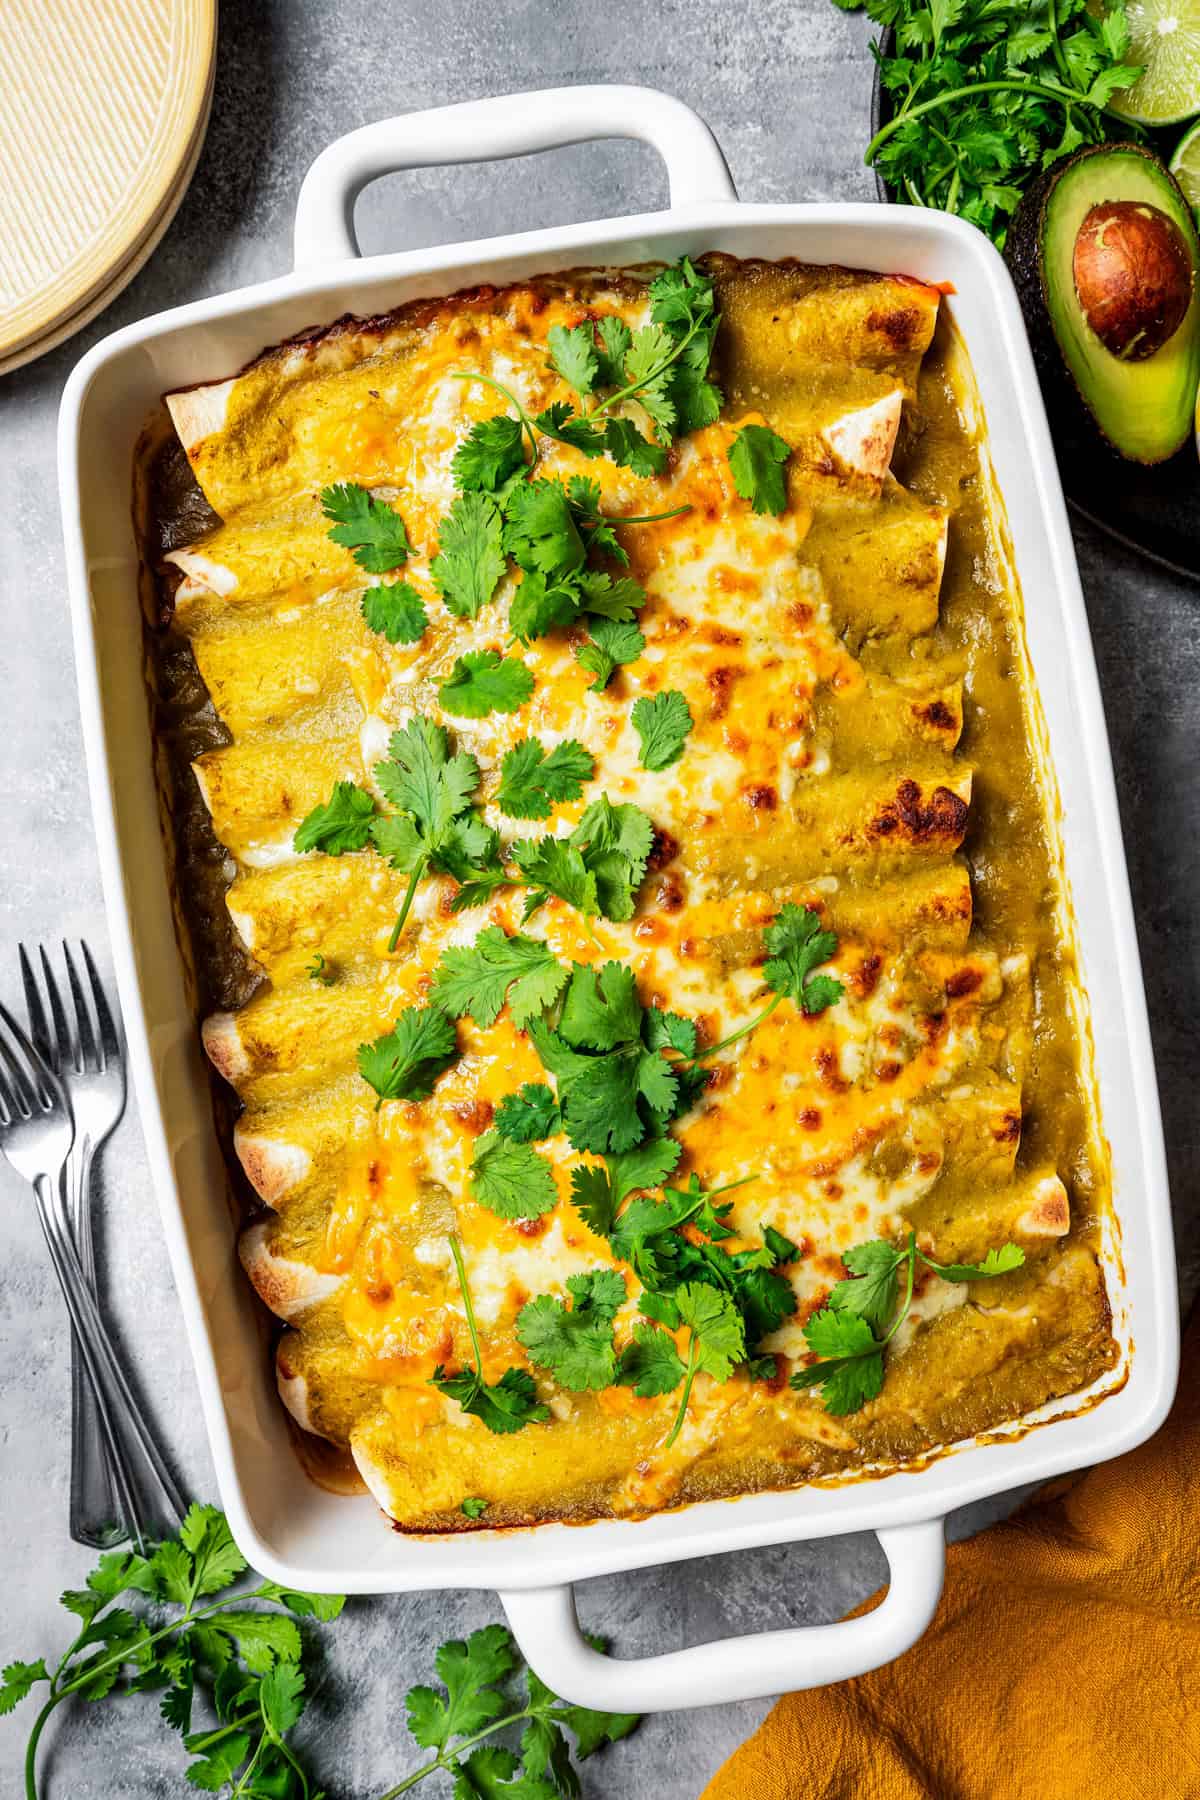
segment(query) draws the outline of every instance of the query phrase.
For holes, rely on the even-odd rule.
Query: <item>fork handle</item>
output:
[[[71,1447],[69,1529],[73,1541],[99,1549],[111,1548],[126,1535],[109,1464],[107,1444],[96,1401],[75,1330],[71,1334]],[[90,1183],[95,1147],[89,1136],[77,1137],[64,1170],[64,1198],[74,1243],[87,1287],[96,1295]]]
[[[34,1183],[41,1225],[91,1385],[101,1428],[113,1472],[117,1499],[134,1548],[144,1553],[149,1543],[177,1529],[186,1507],[132,1395],[85,1277],[51,1176],[41,1174]]]

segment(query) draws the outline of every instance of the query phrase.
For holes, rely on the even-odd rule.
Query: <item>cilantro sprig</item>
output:
[[[334,522],[329,532],[331,540],[351,550],[356,563],[369,573],[385,573],[403,565],[411,551],[404,522],[391,506],[357,483],[339,483],[321,490],[320,500],[324,516]]]
[[[28,1739],[23,1790],[26,1800],[39,1800],[38,1759],[44,1731],[59,1709],[83,1701],[90,1719],[102,1702],[157,1690],[162,1719],[183,1737],[190,1788],[236,1800],[326,1800],[290,1739],[305,1710],[309,1629],[338,1619],[343,1598],[291,1590],[249,1572],[217,1507],[192,1505],[178,1533],[145,1555],[122,1551],[105,1553],[82,1587],[61,1596],[81,1627],[57,1663],[45,1657],[10,1662],[0,1677],[0,1716],[31,1698],[43,1700]],[[440,1646],[433,1660],[439,1682],[410,1687],[405,1700],[408,1729],[430,1758],[389,1787],[379,1800],[396,1800],[434,1775],[445,1774],[468,1800],[579,1800],[578,1762],[630,1734],[639,1718],[565,1704],[523,1663],[505,1626],[493,1624]],[[487,1499],[470,1495],[461,1502],[463,1517],[477,1522],[487,1510]],[[497,1740],[519,1734],[519,1753]]]
[[[575,739],[564,739],[548,752],[537,738],[525,738],[506,751],[501,767],[501,779],[495,802],[502,812],[514,819],[541,819],[549,816],[555,804],[580,798],[583,784],[594,775],[594,759]]]
[[[844,991],[842,984],[831,976],[813,973],[836,953],[837,935],[821,929],[819,917],[809,909],[788,902],[765,932],[765,943],[770,954],[762,969],[763,978],[775,997],[758,1014],[740,1028],[698,1054],[703,1058],[711,1057],[752,1033],[787,999],[793,1000],[805,1014],[816,1015],[840,999]]]
[[[446,729],[418,715],[390,737],[388,758],[374,767],[375,778],[386,799],[396,808],[396,813],[372,823],[370,835],[375,848],[400,872],[409,874],[409,883],[387,948],[394,950],[412,905],[418,883],[427,871],[446,873],[462,883],[498,873],[498,835],[481,821],[472,804],[481,777],[475,757],[463,751],[452,754]]]
[[[1024,1263],[1024,1252],[1012,1242],[989,1251],[981,1264],[941,1264],[917,1248],[915,1232],[910,1232],[903,1246],[874,1239],[846,1251],[842,1259],[851,1276],[835,1284],[826,1306],[811,1316],[803,1329],[807,1345],[821,1360],[792,1374],[789,1384],[795,1389],[820,1388],[826,1412],[840,1416],[855,1412],[882,1391],[885,1349],[909,1313],[918,1261],[946,1281],[961,1282],[990,1278],[1012,1272]],[[905,1292],[896,1310],[902,1276]]]
[[[787,490],[784,470],[791,454],[791,448],[787,441],[765,426],[749,424],[738,432],[729,448],[728,458],[737,494],[751,503],[754,512],[781,515],[787,508]]]
[[[323,1800],[286,1739],[305,1707],[304,1644],[295,1618],[336,1619],[344,1603],[340,1597],[289,1591],[266,1579],[242,1586],[247,1568],[222,1513],[215,1507],[192,1504],[178,1532],[147,1555],[117,1550],[104,1554],[82,1588],[63,1593],[62,1604],[80,1623],[78,1634],[55,1664],[43,1658],[8,1664],[0,1678],[0,1714],[8,1713],[32,1694],[43,1702],[32,1726],[25,1759],[26,1800],[38,1800],[37,1756],[46,1725],[61,1706],[76,1698],[93,1702],[161,1689],[160,1713],[180,1734],[191,1757],[186,1779],[196,1788],[238,1796],[277,1796],[279,1800]],[[195,1727],[192,1714],[201,1700],[215,1713],[215,1725]],[[152,1604],[150,1615],[114,1603],[124,1597]]]
[[[459,1057],[454,1025],[444,1012],[433,1006],[424,1008],[408,1007],[399,1015],[391,1032],[358,1047],[357,1059],[360,1075],[377,1094],[377,1110],[384,1100],[418,1101],[430,1096],[436,1079]]]
[[[1108,110],[1112,95],[1135,82],[1143,70],[1126,61],[1130,40],[1124,1],[1057,0],[1048,8],[1031,8],[1025,0],[954,0],[867,0],[867,11],[878,26],[895,28],[894,53],[886,57],[873,47],[884,88],[891,99],[891,117],[871,141],[864,156],[904,201],[954,212],[980,227],[1003,248],[1009,218],[1029,181],[1048,166],[1088,144],[1143,135],[1135,125]],[[855,10],[862,0],[835,0],[845,10]]]
[[[431,1775],[442,1772],[450,1776],[460,1800],[579,1800],[580,1784],[566,1733],[574,1739],[574,1755],[580,1762],[628,1735],[639,1722],[638,1716],[600,1712],[561,1701],[531,1669],[524,1668],[523,1690],[512,1691],[511,1679],[521,1671],[520,1659],[508,1630],[496,1623],[441,1646],[434,1660],[440,1686],[420,1685],[409,1691],[406,1701],[408,1727],[419,1745],[434,1752],[433,1758],[386,1792],[380,1800],[395,1800]],[[489,1740],[520,1728],[519,1754]],[[468,1517],[477,1517],[487,1502],[472,1497],[461,1504]],[[594,1648],[604,1648],[600,1640],[589,1638]]]
[[[532,1423],[544,1422],[550,1415],[548,1407],[538,1402],[534,1383],[527,1370],[510,1366],[496,1383],[488,1383],[483,1376],[479,1335],[458,1237],[450,1233],[448,1239],[456,1269],[473,1356],[473,1364],[450,1376],[439,1363],[428,1384],[458,1402],[464,1412],[479,1418],[490,1432],[497,1435],[509,1435]]]
[[[517,1316],[516,1334],[532,1361],[549,1371],[560,1385],[572,1391],[600,1390],[613,1384],[616,1373],[616,1353],[612,1321],[626,1298],[625,1278],[618,1271],[598,1269],[568,1277],[567,1286],[573,1305],[568,1309],[558,1297],[545,1293],[526,1303]]]

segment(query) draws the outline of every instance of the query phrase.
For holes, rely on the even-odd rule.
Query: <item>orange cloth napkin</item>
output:
[[[945,1591],[934,1621],[919,1644],[890,1666],[831,1687],[786,1696],[706,1788],[702,1800],[1040,1800],[1194,1800],[1200,1795],[1200,1307],[1184,1342],[1184,1377],[1170,1419],[1150,1442],[1070,1483],[1053,1483],[1010,1520],[949,1549]]]

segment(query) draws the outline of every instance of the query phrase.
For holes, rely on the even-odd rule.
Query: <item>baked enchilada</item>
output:
[[[170,422],[143,466],[153,700],[181,931],[246,1213],[239,1244],[249,1280],[278,1319],[278,1388],[327,1481],[351,1466],[397,1525],[416,1532],[648,1513],[673,1504],[896,1466],[1083,1388],[1117,1361],[1096,1241],[1109,1190],[1020,613],[938,290],[904,278],[713,256],[667,269],[563,275],[462,293],[302,335],[217,383],[166,396]]]

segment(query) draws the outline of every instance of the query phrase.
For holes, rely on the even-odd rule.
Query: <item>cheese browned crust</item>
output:
[[[501,756],[519,738],[578,739],[596,758],[584,799],[519,832],[567,831],[598,793],[643,807],[658,831],[652,865],[631,922],[585,921],[555,898],[523,926],[519,893],[452,916],[453,881],[425,879],[394,955],[387,942],[406,881],[370,851],[333,858],[294,852],[295,825],[342,778],[370,786],[391,732],[417,714],[440,719],[436,682],[467,649],[504,648],[511,576],[475,622],[454,618],[437,597],[428,569],[454,491],[449,460],[470,425],[503,407],[494,391],[450,379],[464,367],[504,380],[532,414],[569,393],[547,361],[548,328],[615,311],[635,327],[648,316],[642,280],[603,272],[476,291],[309,335],[266,354],[241,375],[166,398],[193,473],[220,522],[169,558],[175,634],[185,637],[224,731],[192,764],[215,837],[232,860],[227,914],[263,980],[254,997],[204,1020],[205,1049],[242,1104],[233,1146],[266,1211],[242,1235],[242,1262],[264,1302],[290,1324],[277,1353],[280,1393],[302,1428],[348,1447],[381,1507],[408,1529],[464,1528],[462,1495],[488,1498],[488,1524],[633,1512],[907,1457],[1082,1385],[1112,1359],[1102,1276],[1063,1179],[1104,1188],[1093,1133],[1081,1124],[1069,1169],[1022,1145],[1022,1116],[1043,1102],[1045,1018],[1066,1019],[1070,970],[1044,964],[1044,943],[1005,912],[1003,858],[987,875],[985,916],[975,924],[964,840],[988,832],[1009,781],[1030,786],[1032,762],[1001,764],[963,686],[1017,653],[1016,602],[986,569],[955,603],[990,620],[976,650],[938,622],[956,496],[934,501],[891,473],[899,433],[921,430],[921,365],[938,321],[937,290],[900,278],[712,259],[724,321],[717,355],[728,404],[720,421],[681,440],[654,481],[547,442],[544,472],[596,479],[611,515],[690,507],[683,516],[619,533],[645,592],[645,652],[597,696],[573,654],[580,634],[556,631],[521,650],[536,687],[519,713],[445,722],[482,768],[485,818],[512,836],[492,801]],[[777,1382],[699,1379],[682,1433],[664,1449],[677,1398],[567,1392],[534,1370],[550,1421],[500,1439],[428,1384],[435,1367],[470,1355],[447,1233],[460,1238],[490,1379],[526,1359],[513,1325],[523,1301],[614,1260],[569,1202],[569,1169],[580,1161],[563,1136],[545,1145],[561,1198],[542,1219],[510,1224],[474,1203],[467,1178],[473,1149],[501,1097],[544,1072],[506,1009],[489,1029],[460,1021],[462,1056],[423,1103],[376,1102],[355,1071],[355,1050],[424,998],[441,954],[492,924],[542,937],[563,961],[631,963],[641,996],[696,1018],[711,1043],[760,1010],[764,931],[787,900],[811,906],[837,934],[842,1000],[817,1017],[783,1005],[748,1040],[716,1056],[711,1084],[677,1127],[686,1172],[737,1188],[730,1223],[754,1245],[768,1223],[799,1243],[795,1314],[763,1347],[777,1353]],[[801,1326],[826,1297],[849,1245],[913,1228],[941,1260],[975,1260],[1009,1238],[1027,1248],[1027,1266],[985,1292],[924,1276],[878,1400],[840,1420],[782,1379],[807,1353]],[[403,573],[426,598],[431,627],[415,646],[391,646],[365,628],[358,602],[370,580],[330,538],[317,496],[334,481],[357,481],[396,504],[415,549]],[[727,450],[746,422],[767,423],[792,445],[787,511],[759,516],[734,490]],[[684,693],[694,721],[683,758],[661,774],[641,768],[630,703],[671,687]],[[638,1284],[628,1268],[618,1339],[637,1315]],[[326,988],[305,973],[318,952],[337,974]],[[1037,850],[1043,894],[1054,883],[1047,836]],[[940,423],[969,462],[962,424]],[[1079,1082],[1077,1046],[1060,1044]]]

